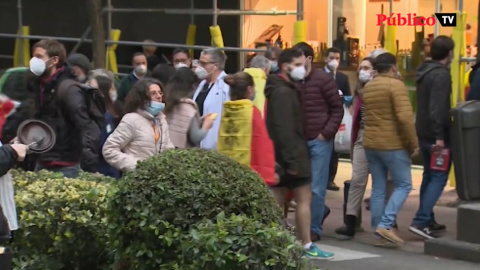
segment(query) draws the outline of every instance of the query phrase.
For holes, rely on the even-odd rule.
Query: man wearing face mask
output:
[[[412,189],[411,164],[411,155],[418,155],[418,141],[415,128],[413,111],[405,84],[396,75],[398,69],[396,65],[396,57],[390,53],[382,53],[374,60],[374,69],[379,73],[365,85],[363,99],[365,120],[364,125],[363,144],[372,178],[372,194],[370,199],[371,223],[376,235],[381,237],[385,240],[397,244],[404,244],[403,240],[397,236],[393,228],[398,214]],[[395,185],[393,193],[385,207],[387,184],[387,176],[389,172]]]
[[[419,209],[409,229],[412,232],[427,239],[438,237],[438,233],[446,230],[446,226],[438,224],[435,220],[433,209],[437,201],[440,197],[448,180],[451,158],[449,161],[449,167],[447,171],[439,171],[430,169],[428,165],[432,157],[432,153],[439,152],[445,149],[450,150],[451,148],[450,130],[451,126],[450,114],[452,83],[449,66],[453,57],[454,42],[450,37],[444,36],[438,36],[433,41],[430,49],[432,60],[424,61],[417,71],[417,76],[416,80],[417,86],[417,101],[416,126],[422,159],[425,164],[421,188]]]
[[[250,63],[250,68],[246,68],[244,71],[250,75],[251,75],[254,80],[255,84],[254,83],[255,89],[255,95],[253,101],[254,105],[258,108],[263,116],[265,107],[265,97],[264,90],[268,74],[270,73],[271,61],[266,58],[265,56],[257,55],[252,60]]]
[[[85,83],[87,81],[87,77],[92,67],[92,66],[89,60],[85,55],[77,53],[73,54],[71,54],[67,59],[67,63],[68,65],[72,70],[75,76],[77,81],[81,83]]]
[[[124,103],[126,98],[132,87],[139,79],[150,76],[149,72],[147,68],[147,58],[144,53],[138,52],[133,55],[132,62],[133,71],[126,77],[120,82],[120,86],[118,90],[118,97],[117,97],[120,102]]]
[[[270,74],[277,74],[281,71],[279,71],[278,62],[278,58],[282,50],[280,47],[276,46],[273,46],[268,48],[266,53],[265,55],[271,62]]]
[[[172,56],[173,60],[174,68],[177,69],[184,67],[191,68],[191,58],[190,58],[187,50],[182,48],[178,48],[173,51]]]
[[[327,64],[324,69],[328,74],[332,75],[339,90],[340,95],[345,96],[351,96],[351,93],[348,76],[338,70],[340,63],[340,57],[341,51],[338,49],[333,47],[326,50],[326,62]],[[338,156],[334,149],[330,160],[329,175],[329,183],[328,188],[329,190],[338,191],[339,187],[334,183],[338,167]]]
[[[34,45],[32,51],[33,57],[30,61],[30,71],[36,76],[35,81],[29,84],[30,89],[35,95],[35,118],[43,121],[52,127],[56,134],[56,143],[50,151],[39,155],[39,159],[35,169],[40,170],[44,169],[62,173],[67,177],[76,178],[80,170],[80,160],[83,169],[92,172],[96,172],[100,151],[100,127],[91,119],[87,109],[83,90],[77,84],[69,84],[65,86],[61,86],[63,82],[73,78],[73,73],[66,64],[66,51],[64,45],[55,40],[41,40]]]
[[[199,110],[200,116],[212,114],[216,115],[215,121],[212,128],[208,132],[207,136],[201,141],[201,148],[210,149],[216,149],[217,145],[218,135],[223,109],[224,102],[231,99],[229,93],[230,89],[229,85],[224,82],[223,78],[227,75],[224,71],[227,57],[219,48],[209,48],[202,51],[198,62],[198,66],[195,70],[196,74],[201,81],[194,94],[193,98],[197,104]]]
[[[280,75],[272,75],[268,77],[265,93],[267,99],[266,124],[269,135],[274,145],[276,163],[282,168],[283,173],[280,177],[280,183],[272,188],[276,200],[280,207],[284,207],[287,192],[293,191],[293,196],[297,204],[296,211],[296,222],[300,237],[305,249],[305,256],[321,259],[328,259],[333,257],[332,253],[321,251],[313,242],[311,231],[311,215],[316,215],[311,208],[312,196],[311,184],[312,180],[312,172],[310,164],[309,151],[304,133],[304,127],[309,118],[304,114],[306,108],[302,108],[302,97],[304,93],[296,89],[295,83],[303,81],[306,75],[305,63],[306,58],[302,51],[295,49],[286,49],[279,55],[279,66],[281,70]],[[316,98],[312,98],[314,102],[319,102]],[[323,187],[326,188],[326,180]],[[330,78],[323,73],[325,77]]]
[[[330,159],[333,149],[335,135],[341,123],[344,112],[342,100],[338,93],[338,89],[332,77],[323,70],[313,68],[312,63],[314,52],[312,47],[306,43],[302,42],[295,45],[295,47],[301,50],[306,58],[305,66],[307,74],[305,78],[297,83],[297,86],[300,91],[301,95],[305,120],[305,138],[308,143],[311,158],[312,176],[312,220],[311,225],[312,239],[319,240],[323,232],[322,227],[323,221],[329,212],[325,204],[326,191],[329,181],[329,167]]]

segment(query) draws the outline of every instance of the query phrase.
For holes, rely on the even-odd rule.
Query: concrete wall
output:
[[[74,1],[70,0],[23,0],[24,9],[23,11],[24,25],[30,25],[32,35],[65,36],[79,38],[87,27],[89,23],[85,0]],[[176,43],[185,44],[186,34],[190,19],[190,15],[165,15],[157,13],[114,13],[113,18],[113,28],[117,28],[122,30],[121,40],[136,41],[141,41],[148,38],[160,42]],[[118,8],[190,8],[190,0],[161,1],[155,0],[143,0],[139,1],[125,0],[112,0],[112,4]],[[15,33],[17,29],[17,15],[16,0],[0,0],[0,33]],[[225,46],[231,46],[235,47],[240,45],[239,34],[239,16],[219,16],[218,23],[222,30]],[[210,45],[210,38],[209,27],[212,23],[212,16],[200,15],[195,17],[197,28],[197,45]],[[117,56],[119,63],[126,64],[130,63],[132,54],[142,48],[129,46],[119,46],[117,50]],[[0,54],[13,55],[14,39],[0,38]],[[238,68],[238,53],[228,53],[227,70],[234,71]],[[239,0],[218,1],[220,9],[239,9]],[[194,0],[195,8],[212,8],[212,1],[206,0]],[[85,44],[79,51],[91,57],[90,44]],[[12,66],[11,60],[0,59],[0,69]],[[64,43],[68,48],[72,49],[75,43]],[[169,54],[173,49],[164,49]]]

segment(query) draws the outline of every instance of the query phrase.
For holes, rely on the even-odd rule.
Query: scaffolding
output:
[[[194,9],[194,0],[191,0],[191,4],[189,9],[155,8],[150,9],[146,8],[115,8],[112,4],[112,0],[107,0],[107,6],[103,8],[102,13],[107,14],[107,33],[106,45],[110,46],[114,44],[130,46],[150,46],[172,48],[181,48],[197,50],[202,50],[212,46],[178,44],[155,42],[151,43],[132,41],[113,41],[111,35],[113,27],[112,24],[112,17],[113,13],[152,13],[184,15],[189,13],[191,23],[195,24],[195,15],[211,15],[213,20],[213,26],[217,25],[218,16],[241,16],[242,21],[244,16],[258,15],[269,16],[275,16],[296,15],[298,20],[303,20],[303,0],[297,0],[297,10],[247,10],[243,9],[237,10],[218,9],[218,0],[213,0],[213,9]],[[25,35],[21,32],[16,34],[0,33],[0,38],[15,38],[19,40],[20,51],[23,51],[23,40],[26,39],[30,40],[35,39],[53,39],[64,42],[77,42],[72,51],[76,52],[82,43],[92,43],[92,39],[87,38],[91,31],[90,25],[84,32],[80,38],[47,36],[41,35]],[[232,47],[222,47],[223,51],[244,52],[266,52],[263,50],[250,48]],[[17,0],[18,18],[18,29],[22,29],[23,25],[22,9],[23,10],[22,0]],[[20,62],[23,67],[24,60],[22,52],[20,55]],[[240,0],[240,6],[244,6],[244,1]]]

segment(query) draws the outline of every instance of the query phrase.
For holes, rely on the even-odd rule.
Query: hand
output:
[[[287,173],[292,176],[294,176],[298,175],[298,171],[294,170],[289,170],[291,169],[287,170]]]
[[[276,173],[274,177],[274,180],[273,185],[278,185],[280,182],[280,176]]]
[[[326,138],[321,134],[319,134],[317,138],[318,140],[322,141],[326,141]]]
[[[212,113],[209,114],[203,117],[202,128],[202,129],[206,130],[210,130],[211,129],[213,125],[215,120],[212,116]]]
[[[19,142],[18,137],[14,137],[10,142],[10,144],[18,144]]]
[[[29,148],[27,145],[21,144],[11,144],[11,146],[15,152],[16,152],[18,156],[17,160],[19,161],[23,161],[25,158],[25,157],[29,152]]]
[[[419,148],[418,147],[415,149],[414,150],[412,154],[411,157],[415,157],[419,155]]]
[[[433,146],[432,144],[432,151],[435,152],[441,152],[445,146],[444,141],[445,140],[436,140],[436,142]]]

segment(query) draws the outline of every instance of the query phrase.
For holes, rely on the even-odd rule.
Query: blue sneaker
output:
[[[305,250],[305,256],[312,259],[318,259],[327,260],[335,258],[333,253],[323,251],[320,249],[314,244],[312,244],[308,250]]]

